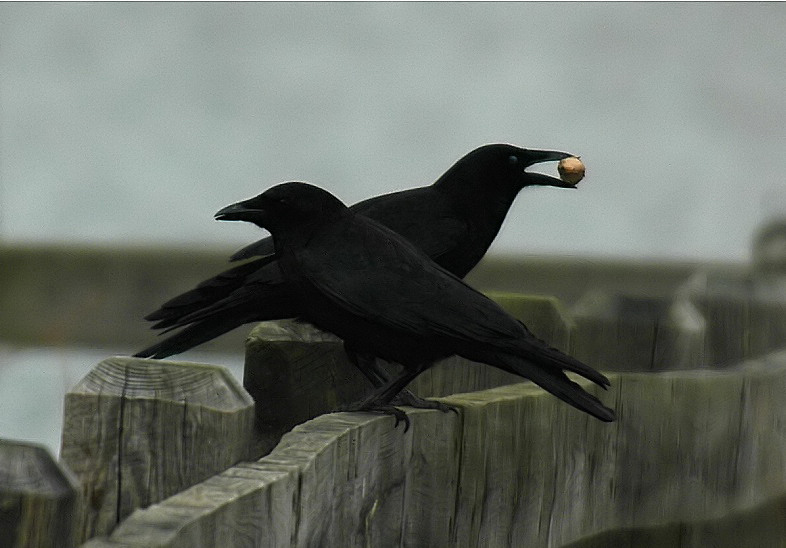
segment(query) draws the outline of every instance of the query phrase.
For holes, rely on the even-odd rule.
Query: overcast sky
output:
[[[323,186],[349,203],[377,194],[431,183],[459,157],[483,143],[498,142],[568,151],[583,156],[588,173],[577,192],[545,187],[522,191],[491,251],[500,252],[748,260],[751,237],[763,219],[786,212],[786,92],[786,3],[640,3],[295,3],[0,3],[0,239],[7,241],[74,241],[106,244],[207,245],[232,251],[260,235],[254,227],[212,221],[215,210],[285,180],[304,180]]]

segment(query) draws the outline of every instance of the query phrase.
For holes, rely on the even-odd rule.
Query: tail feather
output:
[[[551,367],[560,370],[566,370],[576,373],[598,385],[605,389],[610,386],[610,382],[606,376],[575,358],[564,353],[554,348],[548,347],[544,347],[521,353],[521,357],[525,359],[541,365]]]
[[[523,323],[519,322],[529,336],[516,340],[516,354],[535,363],[546,365],[574,372],[604,388],[610,387],[610,382],[606,376],[575,358],[549,345],[544,341],[535,336]]]
[[[253,320],[237,313],[237,311],[230,310],[225,313],[191,325],[155,344],[136,353],[133,357],[160,359],[183,352],[211,340]]]
[[[570,405],[595,417],[605,422],[615,421],[615,412],[607,407],[596,397],[585,390],[578,384],[570,379],[559,369],[526,360],[513,355],[499,353],[485,359],[480,360],[499,368],[530,380],[542,388]],[[609,380],[603,377],[607,385]]]
[[[293,308],[294,300],[291,289],[288,285],[282,283],[277,285],[256,284],[246,284],[227,297],[212,304],[164,324],[160,322],[154,325],[154,329],[165,328],[165,333],[186,325],[209,320],[218,317],[223,317],[230,313],[250,318],[246,321],[256,320],[261,321],[281,319],[298,315]]]
[[[257,272],[272,261],[274,257],[264,257],[232,268],[202,282],[194,288],[179,295],[162,304],[159,308],[144,317],[149,321],[159,321],[153,328],[158,329],[172,326],[186,316],[212,305],[228,296],[237,289],[243,286],[249,276]]]

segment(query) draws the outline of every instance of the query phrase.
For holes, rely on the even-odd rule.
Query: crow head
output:
[[[256,197],[227,206],[215,214],[215,220],[237,220],[250,222],[268,230],[272,233],[283,230],[295,229],[324,222],[348,210],[344,204],[329,192],[312,185],[300,182],[288,182],[276,185]]]
[[[545,174],[527,171],[533,165],[545,162],[558,161],[575,155],[558,151],[526,149],[506,144],[490,144],[477,148],[460,159],[434,184],[438,186],[454,187],[458,190],[459,186],[512,191],[517,192],[527,186],[539,185],[574,189],[576,185]]]

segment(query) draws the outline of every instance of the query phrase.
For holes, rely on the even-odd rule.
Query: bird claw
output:
[[[420,409],[429,409],[438,410],[442,412],[448,412],[452,411],[458,415],[458,410],[456,407],[420,397],[408,390],[404,390],[393,398],[392,403],[395,405],[407,406]]]
[[[410,421],[407,415],[402,411],[392,406],[389,408],[393,411],[389,414],[393,415],[395,419],[394,428],[398,428],[397,427],[400,421],[404,423],[404,433],[406,433],[410,426]],[[386,411],[382,411],[383,413],[387,413]]]
[[[410,420],[405,412],[392,405],[379,404],[372,402],[361,401],[356,403],[342,406],[339,411],[352,412],[368,412],[384,414],[393,416],[395,420],[394,428],[397,428],[398,424],[404,422],[404,433],[408,431],[410,424]]]

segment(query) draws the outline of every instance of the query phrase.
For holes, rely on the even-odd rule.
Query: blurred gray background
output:
[[[329,189],[348,202],[399,189],[431,183],[461,155],[483,143],[508,142],[528,147],[561,149],[582,156],[589,171],[578,192],[536,188],[519,197],[491,253],[552,253],[564,255],[748,260],[751,237],[762,220],[785,211],[786,131],[786,4],[582,3],[2,3],[0,11],[0,238],[6,242],[84,242],[120,246],[141,244],[238,247],[258,236],[254,227],[211,221],[215,210],[285,180],[306,180]]]

